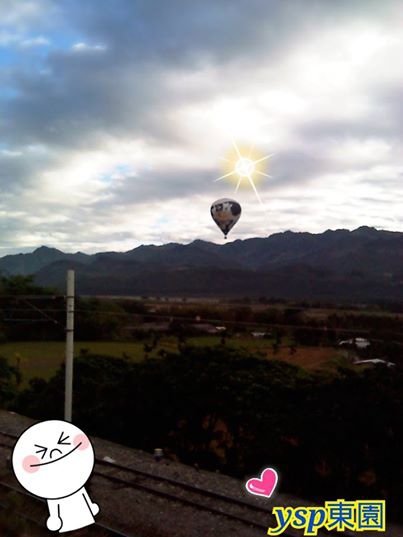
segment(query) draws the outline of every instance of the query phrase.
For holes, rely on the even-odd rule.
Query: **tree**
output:
[[[252,475],[269,463],[281,471],[283,491],[320,501],[327,500],[330,493],[335,497],[388,497],[388,512],[397,518],[402,518],[401,504],[403,491],[401,483],[403,434],[401,411],[403,407],[403,368],[373,368],[358,372],[340,368],[336,375],[325,373],[311,374],[293,365],[273,360],[260,359],[241,351],[218,345],[210,348],[183,347],[182,352],[137,363],[112,357],[94,356],[78,357],[75,362],[74,421],[89,433],[134,447],[151,451],[157,446],[167,449],[182,461],[211,469],[219,469],[237,476]],[[30,387],[22,393],[16,406],[17,410],[39,419],[61,418],[63,410],[64,372],[62,368],[51,381],[31,381]]]
[[[0,277],[0,299],[3,323],[0,327],[0,340],[27,340],[50,339],[59,339],[64,336],[63,326],[65,322],[64,301],[62,297],[56,297],[54,289],[37,286],[34,282],[34,276],[17,275],[8,277]],[[35,298],[27,298],[31,295],[35,295]]]
[[[76,338],[83,341],[87,340],[108,340],[116,338],[119,334],[123,326],[127,323],[128,315],[121,306],[110,300],[102,300],[95,298],[84,299],[79,297],[76,302]]]
[[[22,295],[45,295],[54,294],[55,290],[39,286],[34,283],[34,276],[30,275],[26,276],[20,275],[7,276],[9,277],[2,276],[0,279],[0,295],[11,295],[15,296]]]
[[[14,403],[17,393],[18,386],[21,381],[21,375],[18,369],[10,365],[6,359],[6,358],[0,356],[0,404],[1,408],[7,408]]]

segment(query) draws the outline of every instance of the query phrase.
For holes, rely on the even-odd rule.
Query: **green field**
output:
[[[19,342],[0,344],[0,355],[8,359],[12,365],[19,366],[23,376],[23,386],[25,386],[32,377],[39,377],[45,379],[52,377],[59,367],[64,362],[65,342]],[[80,355],[81,349],[86,350],[90,353],[108,355],[116,357],[123,357],[124,354],[134,361],[142,360],[144,356],[143,344],[139,343],[125,342],[75,342],[75,356]]]
[[[19,366],[23,376],[23,385],[26,385],[31,378],[36,377],[48,379],[53,375],[64,361],[65,344],[63,341],[57,342],[21,342],[5,343],[0,345],[0,355],[8,359],[12,365]],[[76,357],[82,353],[107,355],[121,358],[124,357],[136,361],[144,360],[144,342],[99,342],[89,341],[81,342],[77,341],[74,347]],[[242,340],[232,339],[228,341],[228,346],[256,351],[269,345],[268,341],[247,338]],[[167,352],[178,352],[177,339],[173,337],[162,337],[156,348],[149,354],[150,357],[157,356],[159,351],[163,349]],[[221,336],[200,336],[186,339],[187,344],[198,346],[214,346],[220,344]]]
[[[39,377],[47,380],[52,377],[64,361],[65,345],[64,341],[56,342],[21,342],[5,343],[0,345],[0,355],[8,359],[11,364],[19,367],[23,377],[22,386],[26,386],[31,378]],[[338,357],[334,349],[323,347],[319,348],[305,347],[299,347],[295,354],[291,355],[289,351],[289,341],[285,341],[275,356],[272,351],[272,340],[262,339],[256,339],[249,336],[228,338],[226,342],[227,347],[239,349],[277,359],[290,362],[308,369],[327,368],[332,368],[330,362]],[[97,354],[129,359],[137,362],[144,359],[144,342],[99,342],[75,342],[75,357],[84,354]],[[155,349],[147,356],[152,357],[158,357],[161,350],[168,352],[178,352],[177,337],[166,337],[162,337]],[[186,338],[186,344],[196,346],[213,346],[221,344],[221,336],[210,335]]]

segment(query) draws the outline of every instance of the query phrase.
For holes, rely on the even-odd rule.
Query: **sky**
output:
[[[210,203],[222,197],[235,198],[242,206],[242,217],[230,233],[229,240],[262,237],[287,230],[319,233],[329,229],[354,229],[362,225],[403,232],[403,107],[402,103],[403,3],[397,0],[111,0],[0,0],[0,255],[31,251],[43,244],[69,252],[127,251],[142,244],[187,243],[200,239],[222,243],[224,238],[210,217]],[[234,142],[244,154],[269,155],[257,185],[261,204],[245,180],[235,194],[236,181],[215,179],[226,173]]]

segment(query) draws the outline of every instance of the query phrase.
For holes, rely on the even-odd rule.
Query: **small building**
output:
[[[369,359],[365,360],[358,360],[354,361],[354,365],[359,365],[372,364],[377,365],[381,364],[387,366],[387,367],[391,367],[395,366],[395,363],[382,359]]]
[[[256,331],[251,333],[252,337],[259,339],[267,338],[271,337],[271,333],[269,332],[262,332]]]
[[[341,341],[337,344],[340,346],[346,346],[344,347],[351,346],[360,349],[364,349],[370,346],[370,341],[364,338],[358,337],[354,338],[353,338],[346,340]]]
[[[210,324],[206,323],[199,323],[199,322],[196,324],[192,324],[188,326],[190,326],[194,329],[200,332],[207,334],[216,334],[219,332],[216,327]]]

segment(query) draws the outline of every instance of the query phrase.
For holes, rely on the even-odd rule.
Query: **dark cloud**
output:
[[[28,188],[35,197],[35,184],[44,172],[68,164],[71,155],[103,147],[104,140],[142,141],[147,147],[182,148],[197,144],[189,135],[193,125],[183,128],[180,112],[189,107],[204,109],[215,99],[240,95],[254,85],[251,81],[259,69],[269,71],[273,87],[284,88],[282,67],[289,51],[299,51],[310,36],[325,29],[341,28],[352,21],[387,21],[397,4],[393,1],[363,0],[306,0],[210,0],[200,1],[178,0],[98,0],[92,3],[73,0],[20,2],[20,9],[4,17],[0,28],[8,31],[17,25],[19,41],[51,32],[51,47],[45,51],[15,47],[12,68],[8,56],[0,66],[0,134],[6,152],[0,150],[0,192],[8,192],[15,207],[19,196]],[[399,86],[371,82],[361,95],[370,101],[370,113],[358,119],[329,119],[324,109],[322,116],[296,118],[289,130],[290,143],[281,149],[270,163],[271,180],[265,179],[261,189],[279,193],[284,187],[309,185],[328,172],[341,172],[345,166],[343,160],[331,158],[315,148],[347,137],[361,139],[374,137],[392,141],[401,139],[402,111]],[[111,185],[107,196],[83,201],[77,213],[66,212],[73,225],[84,234],[93,214],[110,218],[117,209],[124,211],[125,206],[217,194],[234,186],[223,183],[212,185],[218,171],[208,166],[201,168],[199,161],[196,166],[156,167],[152,170],[140,170],[137,175]],[[8,222],[4,240],[22,233],[25,225],[23,219],[14,218]],[[4,0],[0,5],[0,16],[17,5],[10,0]],[[63,223],[55,223],[52,228],[55,233],[63,233]],[[36,225],[38,236],[45,232],[45,223]],[[46,151],[31,151],[27,146],[45,146]],[[107,236],[118,241],[120,233]],[[333,105],[343,110],[343,101]],[[42,205],[40,190],[36,204]],[[90,234],[94,243],[98,240],[96,234]],[[244,95],[253,104],[253,96]],[[295,207],[291,214],[300,214]],[[64,199],[56,204],[62,208]]]
[[[273,158],[269,172],[273,177],[268,181],[271,189],[281,189],[289,186],[293,184],[298,184],[300,185],[308,183],[318,178],[320,174],[326,172],[329,168],[329,160],[320,156],[320,152],[304,151],[299,148],[293,148],[291,145],[287,150],[278,155]]]
[[[89,48],[81,50],[51,51],[41,69],[18,71],[12,81],[18,96],[0,107],[3,123],[0,133],[11,141],[29,143],[39,142],[66,147],[77,147],[81,143],[95,143],[101,134],[121,136],[129,133],[147,140],[162,139],[179,143],[183,141],[170,116],[170,111],[176,106],[208,99],[208,92],[220,92],[220,87],[209,87],[202,83],[200,89],[171,84],[171,77],[194,71],[207,65],[222,66],[223,76],[220,81],[222,93],[231,91],[231,82],[226,77],[226,70],[240,63],[245,74],[263,59],[268,62],[271,56],[281,54],[305,33],[315,28],[317,21],[329,12],[329,4],[313,1],[300,4],[290,0],[280,2],[255,0],[189,2],[185,0],[172,0],[166,3],[159,0],[100,0],[95,3],[70,1],[58,3],[58,16],[54,19],[73,35],[80,35]],[[336,20],[344,15],[347,3],[343,1],[330,9],[332,16]],[[105,45],[105,50],[90,50],[98,44]],[[233,77],[232,85],[242,83],[238,76]]]
[[[361,139],[375,137],[390,138],[396,134],[387,123],[384,118],[365,117],[361,119],[340,120],[336,119],[331,120],[325,119],[308,120],[298,127],[297,131],[299,136],[303,139],[308,140],[313,143],[316,141],[333,141],[348,138],[354,138]]]
[[[388,136],[392,138],[398,137],[400,145],[403,134],[403,106],[402,102],[403,76],[397,83],[397,81],[387,84],[379,84],[373,95],[374,102],[377,112],[377,126],[381,135],[384,137]]]
[[[350,138],[360,139],[377,138],[392,142],[397,138],[401,138],[403,131],[403,110],[401,96],[403,86],[399,83],[398,87],[376,87],[368,87],[362,95],[362,99],[369,101],[368,112],[349,118],[335,118],[329,119],[325,117],[312,119],[308,118],[295,129],[301,140],[318,141],[322,142]],[[343,102],[334,104],[343,111]]]
[[[301,4],[291,0],[281,2],[254,0],[189,2],[185,0],[172,0],[166,3],[159,0],[99,0],[95,3],[72,1],[58,3],[58,22],[73,34],[82,35],[89,47],[102,43],[106,50],[59,51],[50,53],[42,69],[17,74],[13,82],[18,96],[0,108],[4,119],[0,132],[11,141],[27,143],[39,142],[66,147],[77,147],[81,143],[95,143],[101,134],[120,136],[130,133],[143,139],[170,139],[174,142],[182,142],[181,136],[170,119],[170,110],[176,106],[208,98],[206,86],[202,84],[200,91],[170,84],[169,74],[193,71],[207,64],[222,65],[225,72],[231,64],[243,63],[251,69],[263,58],[267,62],[272,55],[281,54],[304,33],[315,28],[317,21],[326,16],[337,20],[344,16],[350,3],[342,1],[329,7],[329,2],[308,1]],[[224,76],[221,82],[226,91],[230,90],[231,83]],[[377,3],[367,2],[367,9],[373,7]],[[235,77],[233,83],[240,83]]]
[[[27,187],[34,187],[37,180],[37,176],[42,170],[44,166],[54,162],[54,158],[46,154],[35,151],[35,146],[24,153],[20,153],[12,149],[0,149],[0,192],[3,197],[5,194],[17,196],[23,193]]]
[[[67,3],[69,14],[77,25],[92,38],[108,44],[114,52],[116,61],[134,61],[139,64],[143,62],[194,68],[198,63],[208,61],[217,62],[230,60],[237,56],[249,55],[259,49],[262,43],[279,46],[282,37],[289,33],[292,27],[296,33],[301,10],[294,5],[294,10],[290,9],[291,3],[287,0],[280,2],[253,0],[224,0],[217,2],[210,0],[203,2],[189,2],[185,0],[173,0],[166,2],[155,0],[118,0],[112,3],[105,0],[100,0],[95,8],[82,9],[82,4],[75,3],[76,9],[72,9],[72,2]]]
[[[386,1],[381,4],[376,0],[357,0],[353,3],[349,0],[309,0],[302,2],[295,0],[222,0],[218,2],[214,0],[195,1],[173,0],[166,2],[159,0],[116,0],[112,3],[108,0],[98,0],[96,4],[84,4],[78,1],[65,0],[62,4],[71,23],[78,27],[93,39],[109,44],[119,57],[134,59],[138,62],[152,61],[185,65],[192,68],[200,61],[227,62],[240,57],[252,58],[256,55],[268,57],[276,50],[282,50],[306,31],[317,30],[318,23],[336,25],[352,19],[373,18],[384,16],[396,5],[395,1]]]
[[[115,187],[112,185],[107,198],[96,203],[94,210],[102,210],[110,211],[110,207],[123,207],[128,204],[141,204],[149,202],[153,205],[158,199],[158,203],[175,198],[185,199],[195,194],[195,192],[200,195],[211,193],[213,185],[214,174],[214,170],[210,169],[202,170],[196,170],[192,168],[187,169],[167,170],[162,169],[143,171],[137,176],[129,176]]]

